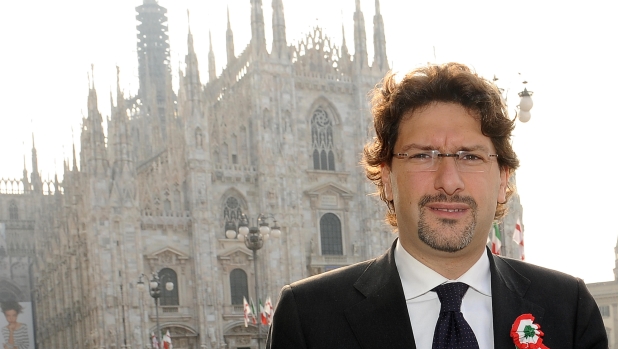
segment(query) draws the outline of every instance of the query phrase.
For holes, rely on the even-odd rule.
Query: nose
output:
[[[443,192],[447,195],[454,195],[464,190],[464,183],[456,164],[455,159],[450,157],[444,157],[446,158],[441,158],[438,164],[438,168],[435,173],[434,186],[435,189]]]

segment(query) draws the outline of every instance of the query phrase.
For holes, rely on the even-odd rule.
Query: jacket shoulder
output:
[[[494,256],[497,265],[502,264],[511,268],[523,276],[529,279],[533,282],[538,280],[539,281],[551,282],[551,281],[568,283],[574,286],[581,280],[574,276],[558,271],[533,264],[519,260],[501,256]]]
[[[289,285],[294,292],[301,292],[305,290],[315,291],[321,288],[331,288],[338,286],[348,285],[352,286],[356,281],[371,265],[375,263],[377,259],[375,258],[366,261],[328,271],[322,274],[316,275],[294,282]]]

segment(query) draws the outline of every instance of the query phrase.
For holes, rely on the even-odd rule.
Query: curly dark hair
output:
[[[17,301],[7,301],[3,302],[0,302],[0,308],[5,315],[8,310],[14,310],[18,314],[22,312],[23,308]]]
[[[389,72],[379,84],[370,93],[376,137],[364,147],[362,163],[366,171],[366,175],[377,187],[380,198],[387,204],[388,210],[386,220],[391,226],[397,227],[395,208],[393,202],[386,199],[380,170],[383,164],[391,165],[395,143],[398,137],[399,126],[404,117],[435,102],[455,103],[460,105],[480,119],[482,133],[491,139],[498,155],[497,161],[500,167],[510,173],[518,168],[519,161],[511,145],[511,134],[514,128],[514,120],[509,119],[507,109],[499,90],[494,84],[479,76],[468,67],[458,63],[448,63],[440,65],[430,65],[415,69],[405,75],[401,81],[397,83],[394,72]],[[498,203],[494,219],[500,219],[506,214],[506,202]],[[516,189],[509,183],[506,194],[507,201]]]

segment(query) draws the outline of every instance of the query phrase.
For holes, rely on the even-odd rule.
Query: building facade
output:
[[[607,333],[609,345],[610,349],[618,348],[618,240],[616,246],[614,249],[616,258],[614,272],[615,279],[611,281],[586,284],[588,289],[594,298],[599,307]]]
[[[252,324],[244,325],[243,298],[257,300],[254,290],[257,286],[260,300],[270,296],[275,304],[282,285],[316,274],[378,256],[390,246],[395,236],[383,220],[385,205],[372,195],[375,190],[358,164],[363,146],[372,136],[370,111],[366,95],[389,69],[383,21],[377,0],[373,31],[374,58],[368,58],[364,18],[358,0],[354,17],[354,53],[350,55],[345,39],[338,46],[317,26],[294,46],[286,42],[283,0],[272,0],[272,43],[267,46],[261,0],[251,0],[251,41],[241,53],[234,53],[233,34],[228,14],[227,61],[221,74],[217,76],[212,45],[207,60],[208,80],[204,83],[193,46],[193,35],[189,32],[185,71],[179,71],[179,90],[172,90],[166,10],[153,0],[145,0],[137,9],[139,90],[136,96],[125,96],[119,80],[105,132],[94,83],[89,89],[87,116],[83,118],[79,149],[73,149],[73,158],[65,162],[62,180],[43,182],[38,173],[35,147],[33,143],[32,174],[17,180],[0,181],[0,221],[7,222],[7,231],[27,230],[17,233],[29,238],[24,251],[30,269],[28,290],[35,302],[37,347],[48,349],[151,348],[151,334],[157,330],[154,298],[136,287],[138,280],[148,281],[154,271],[175,288],[162,291],[158,317],[164,334],[169,329],[175,349],[257,348],[266,331]],[[242,241],[225,233],[230,228],[237,229],[244,216],[254,227],[260,214],[281,228],[281,238],[268,240],[255,258]],[[517,198],[514,212],[522,216]]]

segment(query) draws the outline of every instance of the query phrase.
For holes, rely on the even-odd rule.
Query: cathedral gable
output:
[[[243,248],[236,248],[231,250],[217,256],[217,258],[227,272],[229,272],[233,269],[241,267],[248,267],[253,259],[253,256]]]
[[[338,208],[347,207],[349,201],[353,199],[354,193],[348,189],[334,182],[328,182],[330,183],[321,184],[303,192],[309,197],[312,209],[321,208]]]
[[[152,270],[156,270],[161,266],[180,266],[184,273],[184,268],[187,260],[189,260],[191,256],[171,247],[167,247],[145,256],[151,269]]]

